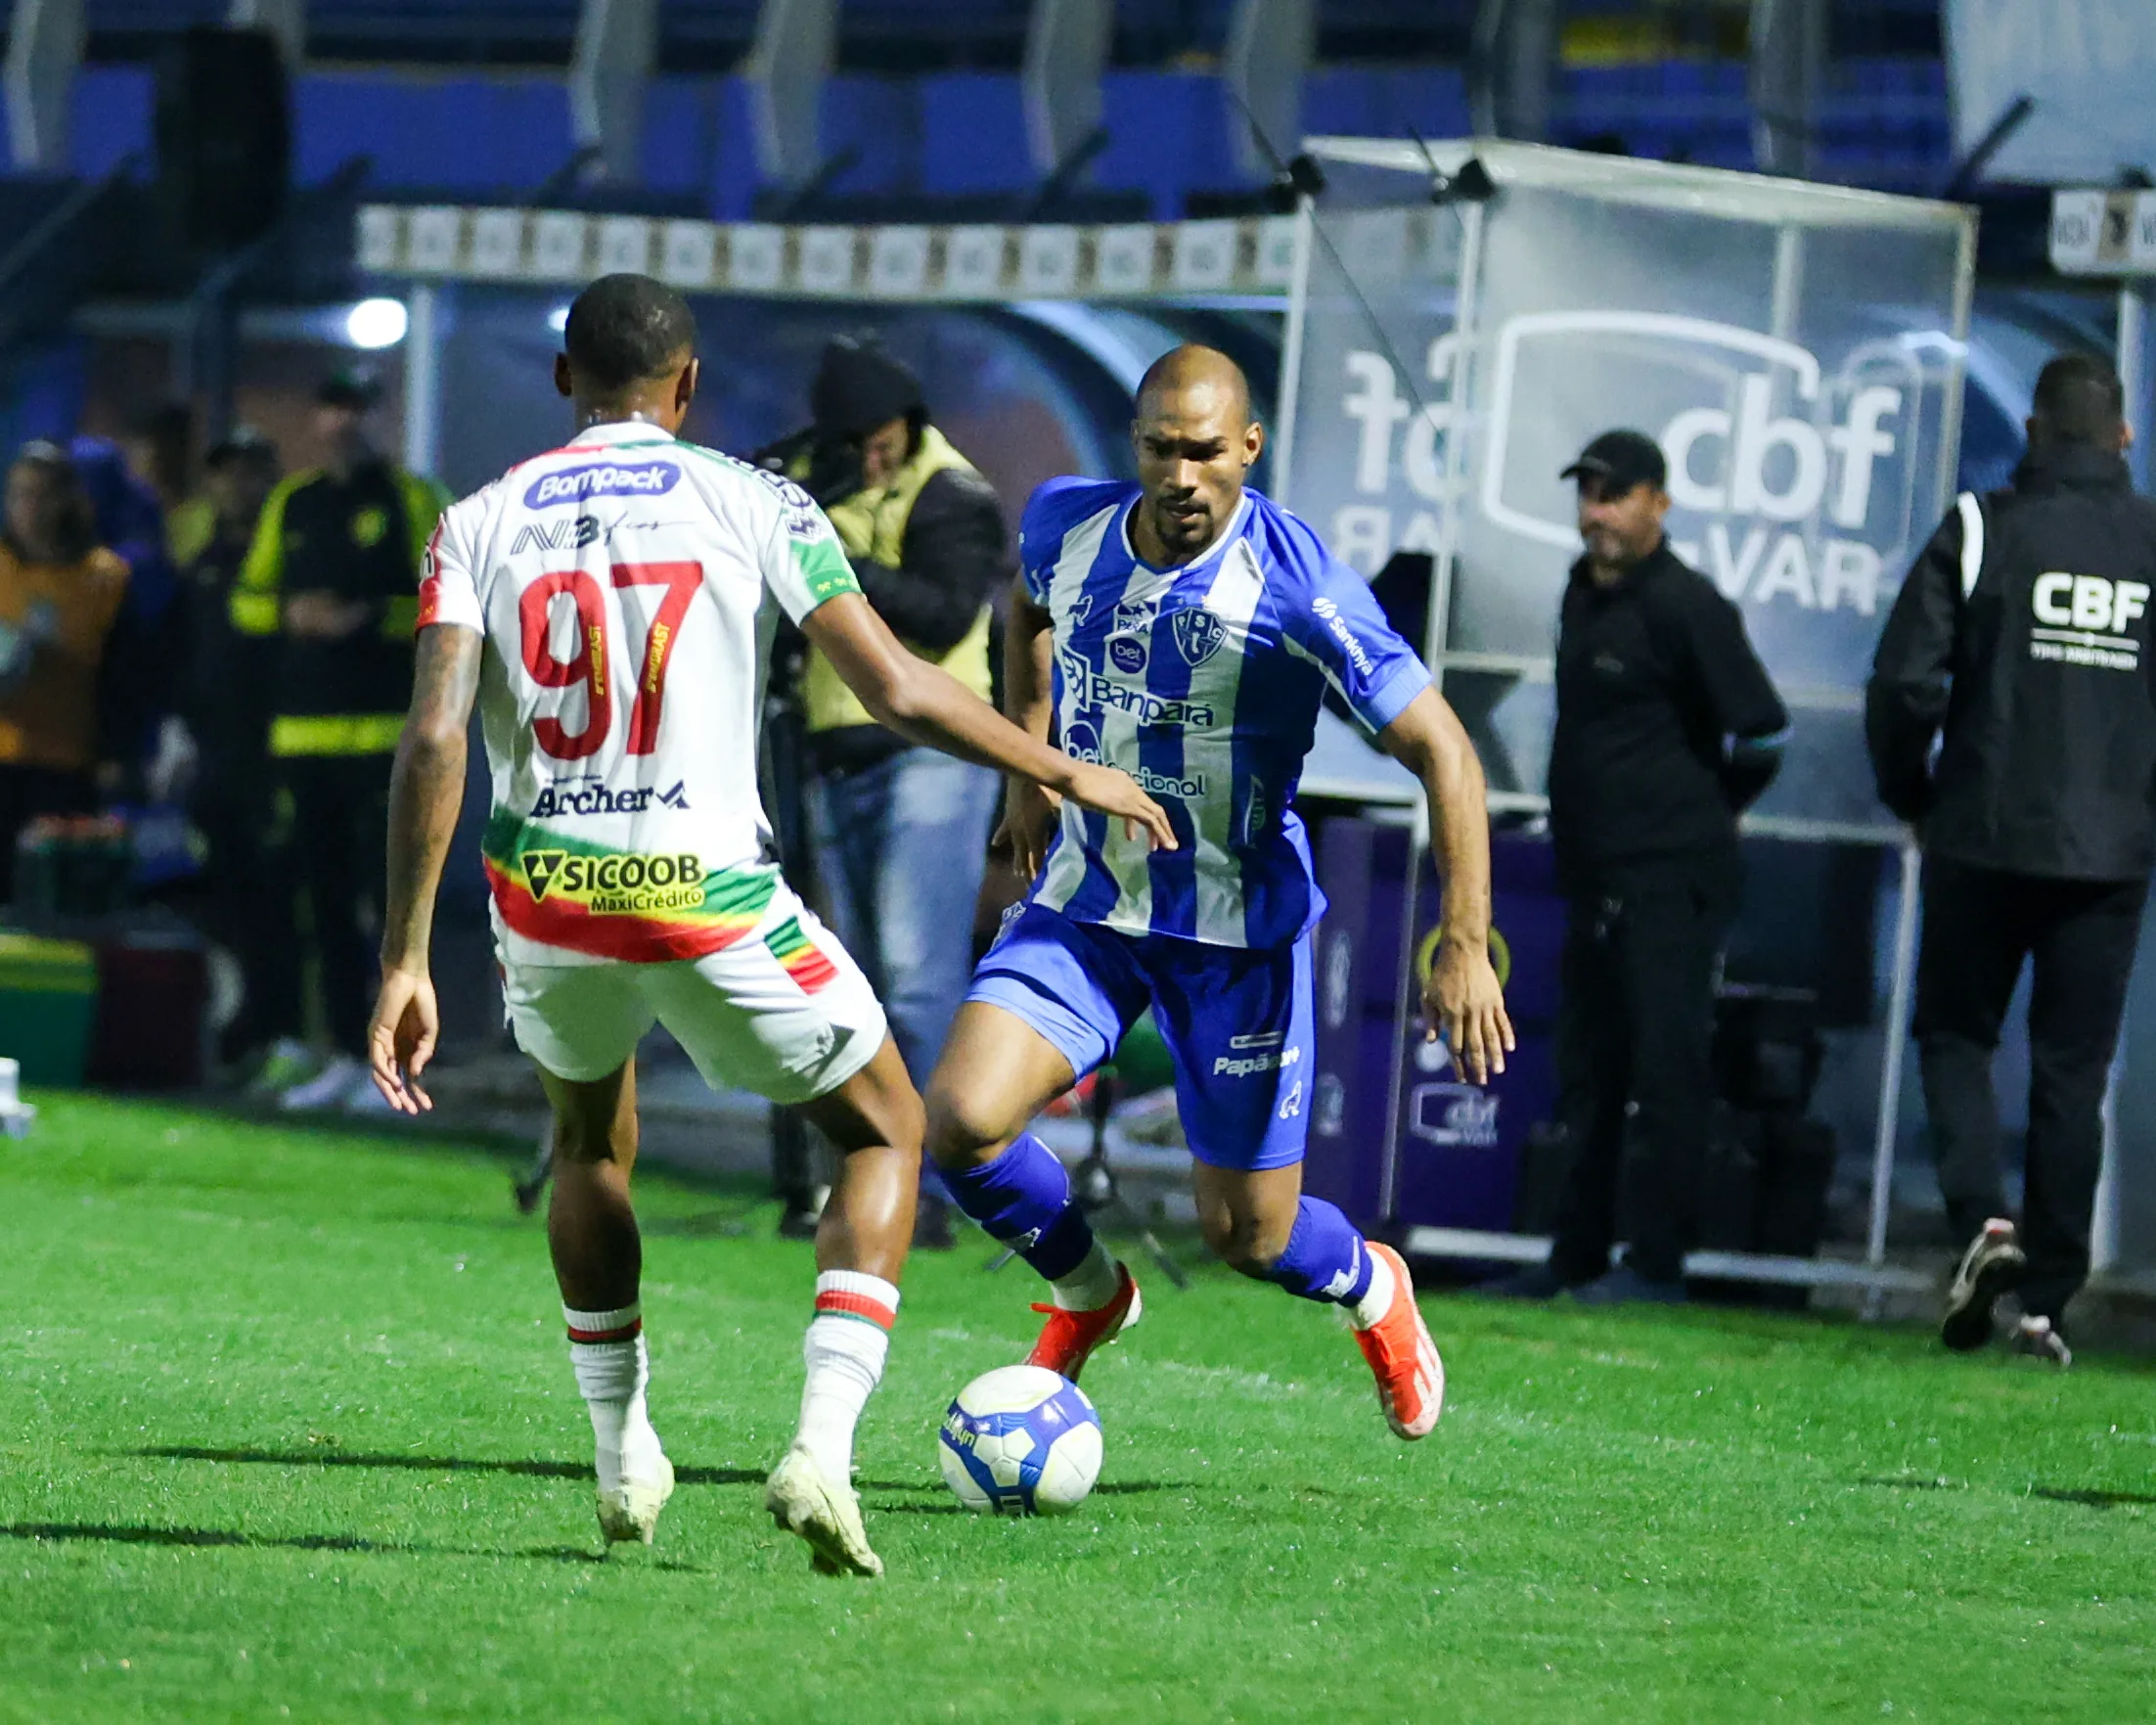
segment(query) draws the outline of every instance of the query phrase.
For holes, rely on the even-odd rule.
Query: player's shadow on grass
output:
[[[603,1554],[568,1546],[531,1547],[512,1552],[378,1541],[351,1535],[254,1535],[228,1529],[113,1524],[21,1522],[0,1525],[0,1537],[42,1543],[99,1542],[184,1548],[233,1548],[413,1556],[448,1556],[496,1559],[506,1557],[549,1562],[599,1565],[606,1561]]]
[[[2067,1503],[2104,1510],[2124,1506],[2156,1506],[2156,1493],[2099,1488],[2064,1488],[2033,1486],[2030,1495],[2054,1502]]]
[[[347,1452],[331,1449],[280,1450],[188,1446],[152,1446],[120,1452],[138,1458],[201,1461],[213,1463],[301,1467],[377,1469],[430,1472],[482,1472],[550,1478],[591,1479],[591,1465],[531,1459],[486,1459]],[[676,1469],[677,1483],[693,1485],[738,1485],[764,1482],[766,1471],[683,1466]]]

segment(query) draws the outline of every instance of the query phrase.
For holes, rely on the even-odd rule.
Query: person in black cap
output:
[[[1664,536],[1667,468],[1661,448],[1642,432],[1619,430],[1597,435],[1561,477],[1578,480],[1578,522],[1585,548],[1562,598],[1555,669],[1556,717],[1547,785],[1557,872],[1570,905],[1557,1029],[1558,1119],[1572,1154],[1550,1262],[1507,1279],[1494,1291],[1543,1298],[1570,1288],[1590,1303],[1684,1299],[1682,1269],[1713,1101],[1710,1054],[1716,970],[1740,885],[1735,817],[1767,788],[1778,766],[1788,717],[1731,605],[1707,578],[1676,558]],[[1610,1267],[1621,1208],[1630,1229],[1627,1256]]]
[[[864,967],[887,1008],[901,1053],[917,1075],[930,1071],[970,979],[974,916],[1001,787],[994,772],[914,746],[875,723],[828,661],[811,652],[800,684],[814,780],[809,798],[822,882],[837,934]],[[838,531],[868,601],[911,652],[939,664],[982,699],[991,699],[991,596],[1008,578],[1006,522],[996,491],[931,422],[919,376],[873,339],[838,337],[826,345],[809,395],[814,424],[808,452],[793,464]],[[951,1245],[949,1214],[939,1195],[923,1194],[916,1243],[930,1248]]]
[[[369,426],[382,391],[372,374],[348,369],[330,375],[316,392],[316,432],[326,464],[289,477],[271,491],[232,593],[229,615],[239,633],[275,641],[267,751],[292,800],[296,867],[308,900],[333,1055],[320,1073],[281,1092],[286,1107],[373,1106],[377,1095],[365,1063],[365,1037],[376,978],[366,917],[379,909],[389,770],[410,697],[421,564],[448,495],[435,481],[405,472],[378,450]]]
[[[2093,355],[2064,353],[2045,364],[2035,386],[2026,455],[2005,490],[1959,496],[1903,584],[1878,646],[1866,701],[1867,739],[1881,800],[1915,828],[1924,850],[1922,941],[1917,963],[1915,1021],[1925,1101],[1949,1220],[1966,1248],[1949,1292],[1941,1336],[1949,1349],[1973,1351],[1994,1340],[1994,1304],[2014,1290],[2022,1309],[2009,1338],[2015,1349],[2062,1367],[2071,1363],[2063,1313],[2089,1273],[2092,1212],[2103,1154],[2103,1110],[2156,849],[2156,504],[2135,493],[2123,452],[2131,442],[2119,375]],[[2026,1180],[2018,1219],[2002,1180],[2000,1123],[1991,1066],[2023,966],[2032,968]]]

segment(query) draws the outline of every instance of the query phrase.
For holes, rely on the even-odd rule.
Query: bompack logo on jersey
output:
[[[2038,576],[2032,592],[2033,621],[2029,656],[2039,660],[2096,668],[2134,671],[2140,666],[2140,642],[2130,630],[2147,614],[2152,590],[2148,583],[2049,570]]]
[[[652,461],[628,463],[599,462],[543,475],[525,490],[524,505],[531,510],[543,510],[596,498],[622,496],[651,497],[667,493],[681,479],[681,468],[670,462]]]
[[[552,522],[527,522],[520,528],[513,541],[511,555],[515,556],[529,551],[555,551],[583,548],[597,542],[602,535],[602,526],[595,517],[580,515],[569,520]]]
[[[557,848],[522,851],[517,858],[525,885],[535,904],[553,899],[579,902],[591,916],[639,915],[700,908],[704,899],[704,869],[697,853],[635,853],[594,857]]]
[[[685,781],[678,781],[670,788],[639,787],[615,791],[597,781],[577,781],[543,787],[531,809],[529,817],[535,820],[567,816],[597,816],[644,813],[658,807],[686,811],[691,807],[685,793]]]

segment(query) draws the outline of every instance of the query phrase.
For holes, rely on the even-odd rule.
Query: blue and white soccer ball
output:
[[[1021,1365],[991,1370],[966,1386],[950,1405],[939,1431],[938,1453],[944,1478],[961,1503],[975,1513],[1056,1515],[1069,1512],[1085,1500],[1098,1478],[1102,1457],[1102,1433],[1094,1405],[1077,1385],[1044,1367]]]

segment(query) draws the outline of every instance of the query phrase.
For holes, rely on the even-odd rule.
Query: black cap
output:
[[[1653,438],[1639,431],[1622,429],[1605,431],[1592,439],[1573,464],[1561,471],[1560,478],[1595,477],[1619,496],[1643,483],[1662,490],[1667,480],[1667,464],[1662,450]]]
[[[826,343],[810,392],[811,413],[818,431],[846,441],[861,438],[892,420],[924,410],[922,386],[917,374],[873,339],[839,336]]]
[[[247,460],[273,462],[276,457],[275,446],[269,437],[257,428],[242,424],[235,426],[204,454],[204,467],[213,471],[235,461]]]
[[[363,413],[375,407],[382,398],[382,386],[375,373],[367,368],[352,367],[336,370],[323,380],[314,394],[317,405],[344,408]]]

